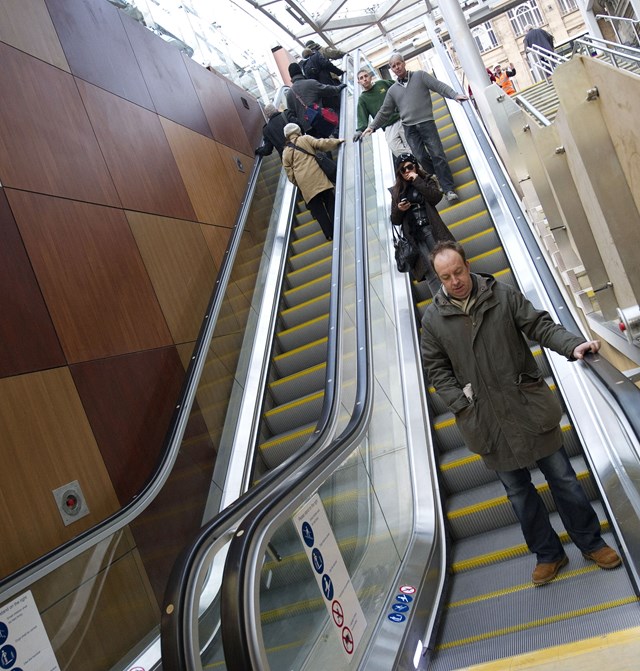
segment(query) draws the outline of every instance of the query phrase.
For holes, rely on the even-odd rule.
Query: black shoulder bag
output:
[[[337,164],[326,152],[321,152],[311,153],[291,142],[287,142],[286,145],[307,155],[313,156],[324,173],[331,182],[335,184],[337,176]]]
[[[401,272],[410,272],[417,260],[418,253],[409,240],[405,238],[401,231],[396,233],[395,227],[392,223],[393,241],[395,252],[395,260],[397,269]]]

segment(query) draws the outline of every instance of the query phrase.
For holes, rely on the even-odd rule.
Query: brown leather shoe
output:
[[[532,574],[532,581],[534,585],[540,585],[545,584],[553,580],[557,575],[560,569],[567,565],[569,560],[566,555],[558,561],[549,563],[537,563],[537,564]]]
[[[591,553],[583,553],[583,557],[588,560],[594,561],[597,565],[599,567],[603,569],[610,569],[618,567],[621,563],[621,559],[617,552],[607,545],[606,545],[601,548]]]

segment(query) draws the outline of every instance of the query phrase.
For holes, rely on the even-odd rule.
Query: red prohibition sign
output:
[[[416,590],[415,587],[408,585],[404,585],[400,586],[399,591],[404,594],[414,594]]]
[[[334,622],[338,627],[342,627],[344,620],[344,614],[343,609],[339,601],[335,600],[332,603],[332,615]]]
[[[354,642],[352,634],[349,628],[345,626],[342,631],[342,640],[344,648],[347,654],[352,654],[354,649]]]

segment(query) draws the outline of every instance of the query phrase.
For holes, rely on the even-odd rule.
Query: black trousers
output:
[[[333,188],[321,192],[309,200],[307,204],[312,215],[318,222],[328,241],[333,239],[334,216],[335,202],[335,193]]]

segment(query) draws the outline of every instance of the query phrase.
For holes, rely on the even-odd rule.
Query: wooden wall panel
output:
[[[6,43],[68,72],[70,70],[46,6],[44,0],[3,0],[0,4],[0,41]]]
[[[64,350],[70,363],[170,345],[172,340],[124,213],[119,210],[16,191],[7,190],[7,195]]]
[[[0,181],[6,187],[11,187],[115,206],[120,203],[72,76],[52,66],[27,55],[0,42],[0,90],[2,94],[2,111],[0,117]]]
[[[265,121],[261,106],[257,100],[246,91],[230,80],[225,80],[229,89],[251,147],[255,148],[261,143],[262,131]],[[254,155],[252,150],[249,154]]]
[[[232,232],[230,228],[201,224],[201,230],[203,235],[217,268],[220,268],[226,252]]]
[[[156,114],[84,82],[78,80],[78,87],[123,206],[127,209],[143,211],[192,220],[196,216],[161,124]]]
[[[209,302],[217,274],[217,270],[201,232],[200,224],[127,212],[129,222],[175,343],[182,343],[196,340]]]
[[[119,508],[118,502],[68,369],[60,368],[0,380],[0,426],[2,463],[11,466],[0,469],[0,486],[5,510],[11,510],[11,515],[4,515],[2,546],[0,554],[0,575],[4,576],[97,523]],[[85,495],[90,513],[65,528],[51,491],[74,480],[78,480]],[[21,500],[26,505],[14,505]],[[26,533],[36,529],[38,533]]]
[[[0,315],[0,377],[4,377],[64,365],[65,359],[52,322],[26,253],[23,243],[8,204],[4,190],[0,188]]]
[[[73,74],[128,100],[153,111],[154,107],[143,77],[121,20],[132,20],[121,13],[116,7],[105,1],[100,2],[83,0],[46,0],[47,5]]]
[[[245,154],[253,155],[255,147],[249,140],[228,87],[226,79],[191,60],[186,60],[187,67],[215,140]]]
[[[174,46],[167,43],[143,26],[125,15],[121,17],[157,112],[161,115],[208,137],[213,137],[185,64],[186,57]]]
[[[169,574],[178,555],[192,539],[201,526],[205,503],[208,497],[216,454],[216,449],[211,440],[205,423],[196,403],[186,428],[182,445],[175,465],[167,482],[157,497],[141,516],[135,519],[130,526],[150,581],[157,598],[161,602]]]
[[[255,161],[254,155],[244,155],[224,145],[220,145],[219,149],[222,159],[222,163],[226,166],[228,175],[231,180],[233,187],[234,200],[237,204],[241,203],[245,193],[247,184]],[[237,164],[238,160],[241,164],[243,170],[240,170]],[[236,216],[238,212],[238,206],[236,205]]]
[[[73,365],[71,372],[115,491],[122,507],[140,492],[150,475],[154,472],[184,378],[184,368],[174,347],[170,347]]]
[[[251,157],[240,155],[245,166],[245,173],[238,172],[235,160],[239,153],[165,119],[161,121],[195,211],[197,220],[220,226],[233,227],[240,203],[238,192],[244,193],[244,189],[240,190],[240,184],[246,184],[253,161]]]

